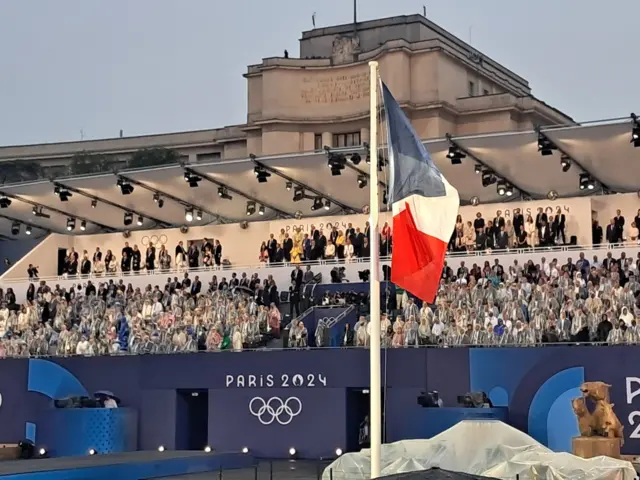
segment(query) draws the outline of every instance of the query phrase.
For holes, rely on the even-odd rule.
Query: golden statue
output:
[[[583,396],[572,400],[572,406],[578,420],[580,435],[583,437],[600,437],[612,439],[616,438],[620,438],[620,447],[624,443],[623,427],[613,410],[614,405],[610,401],[609,390],[611,385],[601,382],[584,382],[580,388]],[[587,405],[587,400],[591,401],[595,405],[592,412]]]

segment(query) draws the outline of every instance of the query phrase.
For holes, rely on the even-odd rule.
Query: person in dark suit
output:
[[[101,261],[102,257],[102,252],[101,252],[99,247],[96,247],[96,250],[94,254],[93,255],[93,261],[94,265],[97,261]]]
[[[640,208],[634,218],[634,222],[637,228],[640,230]]]
[[[506,233],[504,225],[503,226],[499,228],[501,229],[496,237],[496,248],[499,249],[507,249],[509,245],[509,238],[507,233]]]
[[[615,242],[611,243],[620,243],[623,241],[624,233],[625,218],[621,214],[621,210],[618,209],[614,218],[615,230]]]
[[[561,207],[557,207],[555,216],[554,220],[554,224],[555,238],[557,243],[567,244],[565,231],[566,225],[566,216],[562,211]]]
[[[540,227],[538,236],[539,240],[539,246],[548,246],[552,245],[553,241],[550,227],[548,225],[546,219],[542,219],[542,222]],[[546,218],[546,213],[545,216]]]
[[[610,221],[609,225],[607,225],[606,232],[606,240],[610,243],[617,243],[617,236],[615,220],[613,217]]]
[[[277,243],[276,246],[276,250],[274,256],[274,262],[277,263],[282,263],[284,260],[284,251],[279,243]]]
[[[195,276],[194,280],[191,286],[191,295],[194,296],[198,295],[201,291],[202,284],[199,278],[199,276]]]
[[[126,253],[129,258],[131,259],[133,255],[133,249],[130,247],[128,242],[125,242],[125,245],[122,250],[122,257]]]
[[[199,252],[197,247],[194,241],[190,242],[189,248],[187,253],[188,261],[189,268],[196,268],[198,267],[199,257]]]
[[[365,225],[364,234],[366,238],[370,240],[370,225],[369,221],[366,221]]]
[[[304,261],[308,261],[312,260],[312,250],[313,244],[312,240],[309,236],[308,234],[304,234],[303,242],[303,249]]]
[[[282,244],[284,255],[284,259],[287,263],[291,261],[291,252],[293,248],[293,240],[290,238],[288,233],[285,233],[284,235],[283,246]]]
[[[141,267],[141,253],[136,244],[133,248],[132,259],[132,270],[135,272],[139,272]]]
[[[298,286],[295,281],[292,281],[289,290],[290,295],[289,302],[290,302],[289,309],[289,313],[291,318],[297,318],[300,314],[300,290]]]
[[[505,227],[506,223],[501,211],[499,209],[496,213],[496,215],[493,220],[493,223],[494,237],[497,237],[500,232],[501,232],[501,228]],[[496,240],[496,245],[497,243],[497,238]]]
[[[476,232],[476,236],[478,234],[480,230],[484,230],[485,226],[485,222],[480,212],[479,211],[476,215],[476,219],[474,221],[473,225]]]
[[[216,266],[220,266],[221,265],[222,257],[222,246],[219,240],[215,240],[215,243],[214,258]]]
[[[597,220],[593,220],[592,225],[592,241],[594,245],[598,245],[602,243],[603,236],[603,232],[602,228]]]
[[[149,244],[146,251],[146,258],[145,265],[147,270],[150,271],[154,271],[155,269],[156,251],[154,246],[152,242],[149,242]]]
[[[476,238],[476,250],[482,251],[486,249],[487,245],[487,236],[484,230],[484,226],[477,231]]]
[[[239,283],[239,286],[249,288],[250,284],[250,280],[245,272],[243,272]]]
[[[268,288],[269,304],[273,303],[277,306],[279,306],[279,302],[280,302],[278,290],[274,280],[271,280],[269,283]]]
[[[292,282],[294,282],[298,289],[301,287],[303,280],[303,272],[300,266],[298,265],[292,270],[291,274],[291,278]]]
[[[519,208],[514,209],[513,227],[514,225],[515,236],[519,238],[520,234],[524,231],[524,221],[525,221],[524,217]]]
[[[344,332],[342,336],[341,342],[341,346],[344,347],[353,346],[354,337],[354,333],[349,324],[347,323],[344,328]]]
[[[359,228],[356,228],[355,238],[355,242],[353,244],[356,257],[361,258],[363,257],[363,251],[365,235],[361,232]]]
[[[538,238],[540,239],[541,237],[540,233],[543,222],[546,224],[548,219],[546,213],[544,212],[542,207],[537,208],[537,214],[536,216],[535,223],[538,234]],[[540,241],[540,245],[542,245],[542,242]]]
[[[275,254],[277,247],[277,242],[274,236],[274,234],[270,234],[270,237],[267,243],[267,245],[269,256],[269,262],[272,263],[275,261]]]
[[[86,275],[90,274],[91,270],[91,262],[88,258],[88,255],[86,251],[85,251],[83,255],[83,257],[80,268],[80,272],[82,275]]]

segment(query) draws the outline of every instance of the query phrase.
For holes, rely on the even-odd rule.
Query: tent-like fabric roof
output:
[[[361,212],[369,200],[369,188],[359,188],[358,177],[369,177],[364,150],[359,150],[364,160],[356,166],[349,160],[339,176],[333,176],[327,165],[327,152],[315,152],[227,161],[168,166],[79,177],[71,177],[2,186],[0,192],[11,200],[9,208],[0,208],[0,235],[15,238],[11,233],[12,222],[18,221],[23,225],[31,225],[34,234],[50,231],[65,232],[68,218],[75,218],[77,225],[73,233],[90,233],[186,225],[185,211],[193,208],[195,217],[191,225],[306,217],[344,213]],[[479,202],[486,203],[526,198],[546,198],[552,190],[561,198],[587,194],[637,191],[640,184],[640,150],[631,144],[632,119],[627,119],[574,126],[545,128],[540,131],[523,131],[427,140],[425,146],[444,175],[459,191],[461,200],[467,203],[476,197]],[[509,198],[499,195],[495,184],[483,188],[479,169],[488,169],[514,187],[514,195]],[[556,147],[552,155],[542,156],[538,150],[539,135],[546,137]],[[460,164],[453,164],[446,155],[453,144],[467,155]],[[588,174],[597,183],[594,190],[580,189],[580,174]],[[257,164],[271,173],[266,182],[258,183],[254,171]],[[68,188],[71,194],[66,202],[53,192],[55,186]],[[117,179],[129,182],[134,188],[130,194],[122,195]],[[191,187],[185,179],[185,171],[201,178],[197,187]],[[305,198],[294,202],[293,196],[296,185],[304,188]],[[562,171],[561,158],[564,154],[573,166],[566,172]],[[126,212],[133,213],[133,223],[125,227],[123,220]],[[255,202],[256,214],[247,216],[247,202]],[[323,207],[312,210],[315,196],[324,199]],[[382,194],[386,177],[384,172],[379,177]],[[87,228],[81,232],[79,226],[84,219]],[[224,198],[219,195],[219,188],[226,188]],[[47,216],[34,215],[34,208]],[[332,150],[338,153],[354,153],[350,151]],[[138,225],[138,217],[142,217],[142,225]]]

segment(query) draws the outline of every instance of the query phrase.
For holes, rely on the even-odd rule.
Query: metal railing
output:
[[[92,273],[85,275],[78,274],[73,276],[67,275],[43,276],[31,279],[27,277],[11,278],[3,278],[2,283],[11,284],[33,281],[47,281],[109,279],[135,277],[147,275],[174,275],[186,273],[211,273],[244,270],[258,271],[285,268],[292,268],[297,265],[304,266],[342,266],[354,264],[366,264],[370,262],[370,258],[363,257],[349,260],[341,259],[306,261],[298,263],[260,263],[232,264],[210,267],[157,269],[150,271],[143,269],[137,272],[105,272],[100,274]],[[493,250],[454,252],[447,252],[446,257],[460,259],[493,256],[520,256],[530,254],[536,254],[560,252],[577,252],[590,250],[599,251],[618,250],[624,248],[640,248],[640,241],[632,241],[614,244],[562,245],[540,247],[512,248],[501,250]],[[392,256],[384,256],[380,258],[381,265],[391,262]]]

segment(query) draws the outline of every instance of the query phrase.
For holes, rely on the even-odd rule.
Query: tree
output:
[[[83,150],[73,155],[69,167],[69,171],[70,175],[85,175],[110,171],[114,163],[114,160],[103,154],[92,154]]]
[[[39,163],[25,160],[16,160],[10,161],[0,162],[0,183],[15,183],[45,179],[45,173],[43,168]]]
[[[150,148],[148,149],[141,149],[135,152],[127,162],[127,168],[141,168],[158,166],[179,163],[180,156],[175,150],[163,148]]]

